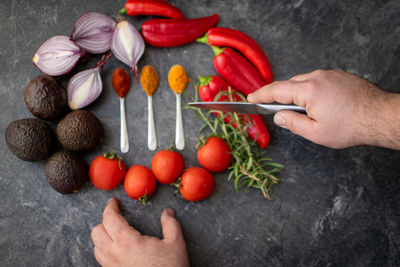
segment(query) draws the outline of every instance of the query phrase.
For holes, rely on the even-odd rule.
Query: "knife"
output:
[[[212,110],[230,112],[244,113],[253,114],[274,114],[281,110],[290,110],[299,112],[306,113],[305,108],[295,105],[271,104],[255,104],[244,102],[192,102],[187,104],[190,106]]]

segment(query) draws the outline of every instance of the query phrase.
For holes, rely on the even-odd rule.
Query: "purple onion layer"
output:
[[[117,24],[113,34],[111,46],[111,50],[115,57],[130,67],[132,71],[134,71],[139,60],[144,53],[145,45],[144,41],[141,35],[132,24],[125,20],[121,21]]]
[[[79,60],[86,52],[79,47],[66,36],[59,35],[51,38],[42,44],[35,54],[32,60],[33,62],[42,72],[51,76],[56,76],[63,75],[71,71]]]
[[[74,28],[71,35],[71,40],[81,47],[86,50],[90,53],[97,54],[103,53],[109,50],[111,45],[111,42],[116,23],[115,21],[103,14],[95,12],[87,12],[80,17],[74,24]]]
[[[98,98],[102,91],[103,87],[100,72],[100,68],[101,67],[97,66],[88,70],[82,71],[74,75],[70,80],[67,87],[67,91],[68,103],[69,107],[73,110],[79,109],[85,107],[93,102]]]

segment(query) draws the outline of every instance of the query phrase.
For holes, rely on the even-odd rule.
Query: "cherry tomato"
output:
[[[156,178],[160,183],[165,184],[169,184],[175,182],[180,176],[184,168],[184,161],[182,155],[177,152],[172,151],[168,150],[163,150],[156,153],[152,160],[152,170]]]
[[[181,181],[180,192],[183,198],[188,201],[198,201],[207,198],[213,191],[215,183],[214,179],[211,173],[204,169],[199,167],[192,167],[187,169],[183,172]]]
[[[210,137],[202,147],[198,150],[197,154],[197,158],[200,165],[209,171],[214,172],[221,172],[227,169],[231,162],[231,152],[229,147],[224,140],[216,137]]]
[[[126,170],[126,166],[120,157],[113,153],[106,153],[98,156],[91,162],[89,170],[89,176],[94,186],[102,190],[110,190],[114,188],[120,184],[124,177]]]
[[[146,201],[146,197],[153,195],[156,187],[156,181],[152,172],[146,167],[142,165],[135,165],[130,167],[127,172],[125,176],[124,186],[127,194],[132,198],[138,200],[142,200]]]

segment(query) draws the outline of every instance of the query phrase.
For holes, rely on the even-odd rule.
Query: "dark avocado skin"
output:
[[[6,130],[5,135],[6,142],[11,152],[24,161],[29,161],[33,162],[46,159],[53,151],[56,144],[53,131],[47,123],[37,119],[29,118],[15,121],[9,124]]]
[[[66,115],[59,123],[57,127],[57,135],[58,139],[63,147],[69,150],[79,152],[86,152],[94,150],[97,146],[103,139],[103,128],[101,123],[99,119],[94,115],[88,111],[84,110],[76,110]]]
[[[73,152],[69,151],[62,151],[55,153],[51,156],[46,164],[45,168],[46,178],[51,187],[56,191],[62,194],[70,194],[84,186],[88,179],[88,168],[86,164],[81,157],[77,154]]]
[[[63,113],[66,108],[67,102],[67,97],[66,90],[52,77],[47,75],[41,74],[36,77],[29,82],[25,89],[24,94],[24,98],[26,106],[31,113],[37,117],[46,120],[51,120],[56,118]]]

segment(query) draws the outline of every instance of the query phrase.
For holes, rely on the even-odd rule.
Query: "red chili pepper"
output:
[[[171,47],[184,45],[193,42],[202,35],[210,28],[216,25],[218,21],[218,14],[211,15],[213,16],[194,19],[152,19],[142,24],[141,31],[145,41],[149,44],[156,47]]]
[[[120,14],[128,14],[129,16],[148,15],[156,15],[170,18],[175,19],[184,19],[185,17],[183,13],[177,8],[171,4],[163,0],[128,0],[126,3],[124,8],[120,10]]]
[[[237,52],[230,48],[220,48],[213,46],[211,46],[216,56],[215,56],[213,60],[214,66],[216,70],[227,82],[235,87],[239,91],[246,96],[251,93],[257,90],[268,83],[265,80],[253,66],[241,55]]]
[[[199,88],[199,93],[201,100],[207,102],[214,101],[216,96],[221,92],[228,91],[230,86],[233,93],[232,94],[234,101],[242,101],[241,97],[235,93],[236,89],[231,86],[223,79],[216,75],[205,77],[199,76],[200,85]],[[244,119],[248,125],[247,130],[248,136],[252,139],[257,141],[261,148],[264,148],[268,146],[270,140],[270,136],[266,126],[263,119],[260,114],[256,115],[251,114],[249,115],[242,115],[241,118]],[[223,93],[216,101],[230,101],[229,97]],[[228,124],[228,123],[232,122],[232,118],[229,116],[224,116],[224,122]],[[219,113],[215,111],[215,115],[219,116]],[[236,127],[234,123],[232,125]],[[249,118],[250,115],[251,121]]]
[[[273,75],[271,67],[267,57],[262,49],[259,44],[246,34],[240,31],[233,29],[219,27],[215,27],[208,30],[207,34],[201,38],[196,41],[200,42],[205,43],[210,45],[219,47],[226,46],[234,48],[243,54],[257,69],[260,73],[263,78],[269,83],[273,83]]]

